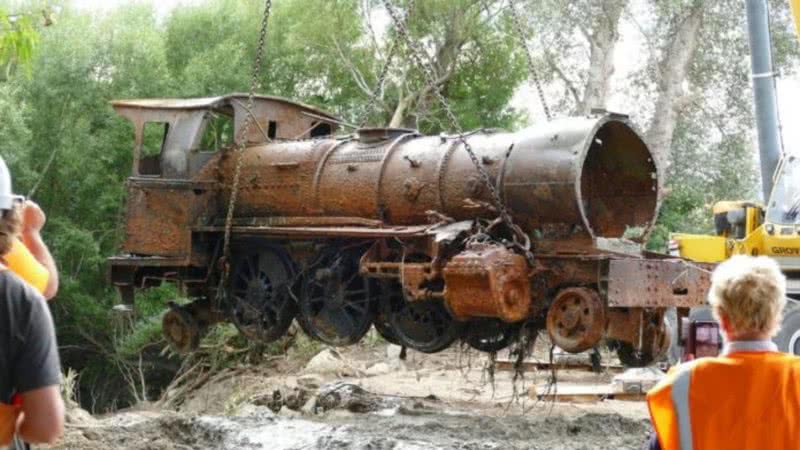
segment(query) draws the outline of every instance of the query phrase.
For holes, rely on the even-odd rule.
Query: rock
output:
[[[103,439],[103,434],[93,430],[89,429],[85,429],[82,433],[85,438],[89,441],[102,441]]]
[[[553,353],[553,361],[558,364],[583,365],[592,366],[591,357],[591,352],[584,352],[575,354],[567,352],[556,346]]]
[[[388,363],[384,362],[379,362],[367,368],[365,372],[367,376],[374,376],[383,375],[388,373],[393,369]]]
[[[399,360],[402,347],[397,345],[391,344],[389,344],[386,349],[386,355],[388,360],[391,361],[395,360]]]
[[[305,415],[315,415],[317,407],[317,397],[310,397],[306,402],[301,409],[301,413]]]
[[[322,374],[326,373],[333,374],[340,374],[343,372],[348,372],[350,369],[339,353],[332,349],[325,349],[313,357],[306,365],[304,370],[308,373],[317,373]]]
[[[297,384],[301,387],[310,390],[316,390],[321,386],[323,382],[323,378],[316,374],[305,374],[297,377]]]
[[[284,405],[289,408],[293,410],[298,411],[304,406],[308,399],[311,395],[309,391],[303,388],[295,388],[288,392],[285,397]]]
[[[353,413],[361,413],[374,412],[386,407],[386,401],[383,397],[373,394],[354,384],[342,382],[337,382],[322,387],[317,398],[317,407],[323,411],[327,411],[337,409],[341,409],[349,411]]]
[[[85,425],[94,424],[97,420],[87,411],[83,409],[77,407],[68,408],[65,412],[65,423],[69,424],[78,425]]]
[[[260,393],[253,396],[248,400],[248,403],[258,406],[264,406],[270,409],[272,412],[276,413],[285,405],[285,400],[283,392],[279,389],[274,389],[271,393],[267,392]]]
[[[631,368],[613,378],[613,383],[624,392],[629,393],[644,393],[649,390],[665,377],[665,374],[654,366],[641,368]]]
[[[267,417],[271,417],[275,415],[271,409],[265,406],[261,406],[253,404],[249,404],[245,403],[236,412],[235,416],[242,417],[255,417],[261,419]]]
[[[301,413],[297,411],[291,409],[284,405],[280,410],[278,413],[278,415],[286,417],[297,417],[301,416]]]

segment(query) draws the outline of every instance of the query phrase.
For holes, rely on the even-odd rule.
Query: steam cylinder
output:
[[[278,142],[246,148],[238,195],[236,217],[329,217],[379,220],[390,225],[428,224],[428,211],[436,211],[458,220],[480,216],[493,218],[491,196],[468,153],[454,136],[423,136],[407,129],[362,129],[350,138]],[[655,220],[659,201],[657,168],[646,145],[622,116],[604,115],[556,120],[514,132],[477,131],[467,135],[468,142],[518,224],[529,233],[536,229],[543,235],[582,232],[594,237],[620,237],[628,227],[650,228]],[[224,195],[229,195],[233,172],[233,158],[223,159],[219,175],[224,187]]]

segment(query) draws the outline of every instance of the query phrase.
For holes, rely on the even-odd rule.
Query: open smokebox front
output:
[[[579,172],[579,179],[576,187],[580,210],[584,223],[595,237],[615,238],[623,237],[629,228],[634,235],[646,233],[656,220],[658,200],[658,172],[651,153],[640,137],[624,122],[611,120],[602,124],[590,138]]]

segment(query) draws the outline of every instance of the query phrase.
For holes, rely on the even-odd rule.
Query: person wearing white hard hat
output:
[[[18,239],[13,239],[11,249],[3,256],[4,263],[8,268],[34,287],[48,300],[52,299],[58,291],[59,279],[57,268],[54,260],[47,246],[42,239],[40,232],[45,222],[46,218],[42,210],[35,202],[27,201],[21,196],[13,194],[11,183],[11,176],[5,163],[0,156],[0,211],[20,208],[21,224]]]
[[[47,304],[41,294],[6,266],[5,257],[18,239],[27,218],[23,218],[23,200],[11,190],[10,173],[0,157],[0,259],[0,334],[0,448],[25,449],[28,443],[52,443],[63,433],[64,407],[60,393],[61,371],[53,321]],[[32,225],[37,234],[43,220]]]

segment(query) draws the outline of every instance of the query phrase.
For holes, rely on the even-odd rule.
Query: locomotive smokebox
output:
[[[517,133],[518,142],[509,156],[503,180],[505,199],[519,219],[529,218],[531,228],[540,228],[546,236],[568,235],[578,229],[585,230],[592,237],[620,238],[628,228],[639,227],[642,233],[647,232],[655,221],[659,202],[658,171],[650,151],[634,130],[619,116],[608,115],[601,117],[566,118],[530,128]]]
[[[330,224],[361,224],[370,219],[388,225],[414,225],[427,223],[429,211],[436,211],[458,220],[467,220],[477,217],[496,218],[491,197],[467,151],[456,136],[422,136],[412,130],[399,129],[370,130],[348,138],[274,143],[250,147],[245,152],[237,217],[303,217]],[[647,147],[622,116],[607,115],[560,119],[512,133],[485,131],[470,132],[466,139],[519,225],[529,233],[537,232],[537,238],[559,240],[600,237],[621,237],[628,227],[639,227],[643,233],[653,224],[659,200],[657,169]],[[228,193],[234,164],[229,160],[223,163],[222,179]]]

